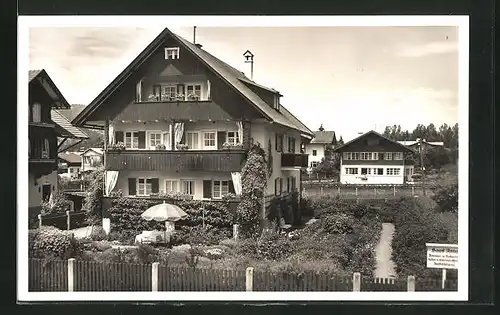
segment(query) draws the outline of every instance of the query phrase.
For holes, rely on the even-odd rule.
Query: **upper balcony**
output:
[[[167,150],[133,150],[115,151],[109,150],[106,154],[106,169],[119,171],[123,170],[152,171],[196,171],[219,172],[227,172],[240,171],[247,151],[238,149],[232,149],[230,150],[215,150],[211,151],[207,150],[179,150],[175,151]]]
[[[294,153],[282,153],[281,156],[281,165],[282,167],[291,168],[307,168],[308,166],[308,154]]]

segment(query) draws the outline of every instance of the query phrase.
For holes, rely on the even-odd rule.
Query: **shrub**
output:
[[[78,257],[82,251],[82,245],[74,238],[72,233],[66,232],[53,227],[42,227],[41,229],[35,230],[30,230],[28,235],[29,245],[29,258],[56,259],[60,259],[65,260],[74,257]]]
[[[432,199],[436,202],[438,206],[438,210],[441,212],[447,212],[458,213],[458,181],[453,181],[451,182],[446,182],[437,184],[433,188],[433,193]]]
[[[276,260],[284,258],[288,256],[292,253],[292,249],[291,242],[287,236],[281,235],[273,231],[274,232],[265,233],[258,239],[256,249],[257,257],[263,259]]]
[[[107,238],[107,236],[102,226],[96,225],[98,226],[92,226],[91,235],[90,233],[90,238],[95,241],[101,241]]]
[[[65,213],[65,212],[70,210],[71,208],[71,202],[67,197],[65,194],[60,192],[61,193],[54,194],[53,197],[52,204],[49,203],[49,200],[43,201],[41,204],[42,209],[41,210],[41,214],[43,215],[50,214],[54,214]]]
[[[205,245],[213,245],[218,244],[221,240],[225,239],[230,235],[227,235],[226,231],[217,228],[209,225],[204,226],[206,227],[198,226],[188,228],[188,235],[187,239],[189,244],[196,245],[200,244]]]
[[[326,216],[322,220],[324,230],[328,233],[333,234],[342,234],[351,233],[353,228],[354,219],[343,213],[335,214]]]
[[[98,224],[101,218],[101,199],[103,195],[104,175],[104,169],[97,169],[89,174],[85,180],[88,181],[88,192],[84,199],[82,210],[87,211],[87,216],[86,220],[88,224]]]

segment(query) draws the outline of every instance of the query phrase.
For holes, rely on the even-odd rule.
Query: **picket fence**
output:
[[[29,292],[52,292],[73,291],[86,292],[109,291],[444,291],[457,291],[457,280],[446,280],[444,290],[440,279],[425,279],[416,281],[414,276],[410,276],[406,279],[388,279],[364,277],[355,272],[352,277],[342,277],[329,273],[275,273],[259,270],[250,267],[245,270],[228,270],[171,266],[162,266],[157,263],[149,264],[133,264],[69,260],[65,261],[34,259],[29,259]]]

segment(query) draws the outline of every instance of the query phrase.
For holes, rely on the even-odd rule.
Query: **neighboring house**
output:
[[[374,131],[370,131],[334,149],[335,152],[341,153],[340,183],[345,184],[403,184],[409,181],[414,172],[414,166],[411,157],[416,153],[413,150],[395,141],[389,139]]]
[[[196,45],[165,29],[139,56],[72,121],[77,125],[104,128],[106,153],[105,164],[107,180],[106,193],[119,190],[126,196],[145,196],[158,193],[180,192],[196,199],[219,199],[229,193],[241,194],[241,170],[246,154],[252,142],[259,143],[272,157],[272,166],[267,185],[266,196],[284,196],[293,191],[301,191],[300,170],[308,165],[307,155],[301,153],[301,142],[312,138],[313,133],[284,107],[280,103],[280,93],[251,81],[241,72],[218,59]],[[125,150],[120,150],[116,144],[124,144]]]
[[[307,171],[310,172],[320,163],[325,156],[325,150],[328,145],[334,145],[336,137],[334,131],[325,131],[321,126],[320,129],[314,133],[314,137],[309,143],[305,144],[305,153],[308,154],[309,162]]]
[[[68,152],[58,154],[59,162],[59,175],[75,178],[79,176],[82,166],[82,158],[79,153],[69,152]]]
[[[73,133],[70,123],[52,119],[53,109],[60,108],[69,108],[69,104],[48,75],[45,70],[29,70],[29,116],[28,120],[29,130],[29,143],[28,147],[29,161],[28,167],[29,171],[28,191],[29,195],[29,215],[37,215],[41,209],[41,202],[48,199],[51,194],[58,191],[57,180],[58,158],[57,160],[58,142],[58,137],[65,138],[72,138],[80,136]]]
[[[80,153],[81,159],[81,172],[89,172],[97,169],[103,166],[103,149],[99,148],[90,148]]]

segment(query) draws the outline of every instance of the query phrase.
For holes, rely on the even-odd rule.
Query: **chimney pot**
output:
[[[195,46],[201,49],[202,47],[202,45],[198,43],[196,43]]]

